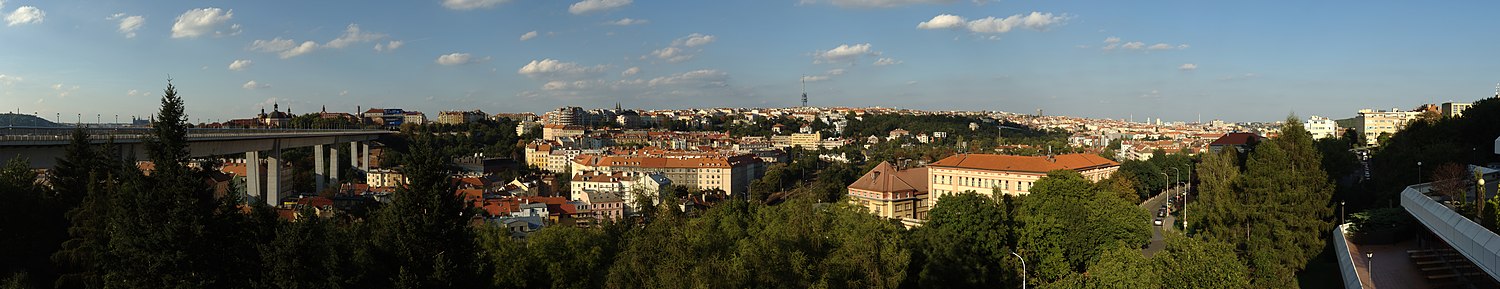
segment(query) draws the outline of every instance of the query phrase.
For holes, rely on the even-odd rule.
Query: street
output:
[[[1152,226],[1152,237],[1147,247],[1143,249],[1143,254],[1148,258],[1164,248],[1165,244],[1165,238],[1163,234],[1163,230],[1171,230],[1175,220],[1172,214],[1168,214],[1163,220],[1163,226]],[[1147,211],[1150,215],[1146,222],[1152,222],[1156,216],[1157,211],[1166,201],[1170,195],[1176,194],[1181,191],[1180,190],[1171,190],[1167,193],[1159,194],[1139,204],[1141,208]]]

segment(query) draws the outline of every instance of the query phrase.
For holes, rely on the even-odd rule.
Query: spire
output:
[[[807,107],[808,95],[807,97],[806,91],[806,87],[805,83],[806,78],[804,74],[804,77],[800,79],[802,87],[801,104],[802,107]]]
[[[326,105],[323,105],[321,108],[321,112],[324,113],[326,113]]]
[[[279,111],[279,103],[277,103],[273,102],[273,112]]]

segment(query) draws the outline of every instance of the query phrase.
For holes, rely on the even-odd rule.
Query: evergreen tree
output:
[[[69,238],[61,244],[60,250],[52,255],[52,261],[58,265],[61,274],[54,283],[55,288],[103,288],[103,265],[112,258],[107,256],[109,245],[108,227],[110,218],[115,216],[115,201],[112,193],[119,189],[119,180],[126,175],[137,176],[140,172],[133,167],[126,167],[119,164],[123,161],[115,158],[113,140],[98,150],[97,162],[93,163],[89,173],[84,194],[79,204],[67,212],[67,218],[70,222],[67,232]],[[77,164],[85,161],[78,158],[86,154],[70,154],[68,162]],[[77,144],[87,138],[78,138],[75,134],[74,145],[70,145],[70,149],[78,148]],[[81,170],[74,170],[69,177],[74,179]]]
[[[475,215],[470,213],[465,202],[457,197],[445,163],[450,158],[441,154],[427,136],[417,136],[402,171],[409,181],[400,187],[389,204],[381,210],[376,218],[375,238],[379,240],[381,265],[389,266],[376,273],[388,275],[391,283],[381,287],[410,288],[469,288],[477,273],[473,261],[476,252],[475,235],[467,223]]]
[[[49,180],[61,205],[68,208],[76,207],[82,202],[89,189],[90,182],[96,178],[96,174],[103,168],[99,154],[91,144],[90,135],[81,125],[73,130],[68,147],[65,149],[63,157],[57,159],[57,164],[49,174]]]

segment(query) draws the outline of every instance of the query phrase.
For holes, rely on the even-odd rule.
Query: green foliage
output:
[[[1417,121],[1410,124],[1381,144],[1381,149],[1375,153],[1371,160],[1373,185],[1370,190],[1376,194],[1356,199],[1359,205],[1354,207],[1383,206],[1397,203],[1400,191],[1407,186],[1418,182],[1419,178],[1426,181],[1433,178],[1418,175],[1416,162],[1424,163],[1422,174],[1430,174],[1436,164],[1455,163],[1461,164],[1484,165],[1499,160],[1494,153],[1494,137],[1500,134],[1500,126],[1494,125],[1500,122],[1500,99],[1487,98],[1475,102],[1461,117],[1440,119],[1434,122]]]
[[[478,272],[472,261],[477,251],[474,234],[467,222],[475,216],[468,209],[467,205],[454,194],[453,183],[448,179],[447,156],[442,155],[432,140],[418,136],[411,147],[409,160],[403,168],[403,172],[408,179],[396,192],[391,202],[375,216],[376,229],[373,236],[377,241],[376,264],[384,267],[375,269],[376,274],[387,274],[395,288],[468,288]]]
[[[1240,262],[1235,254],[1233,246],[1227,243],[1181,237],[1175,235],[1167,235],[1165,250],[1154,255],[1152,260],[1162,282],[1160,288],[1222,288],[1226,289],[1241,288],[1250,288],[1247,268]]]
[[[912,232],[914,247],[919,249],[919,261],[912,264],[919,270],[918,283],[922,288],[985,288],[1008,287],[1020,282],[1020,264],[1009,254],[1016,246],[1014,216],[996,200],[973,192],[943,196],[928,214],[928,223]]]
[[[1388,231],[1392,231],[1403,232],[1411,230],[1416,224],[1416,220],[1402,208],[1378,208],[1362,212],[1351,214],[1348,221],[1352,224],[1349,231],[1357,233]]]
[[[1202,204],[1205,208],[1204,221],[1200,226],[1210,238],[1235,244],[1242,250],[1241,256],[1252,269],[1252,287],[1295,287],[1295,272],[1301,269],[1324,248],[1323,233],[1331,228],[1333,186],[1327,173],[1323,169],[1322,155],[1314,145],[1310,135],[1294,117],[1289,117],[1278,137],[1255,146],[1243,168],[1230,168],[1234,160],[1228,155],[1211,156],[1203,166]]]
[[[1088,268],[1087,275],[1074,272],[1047,287],[1047,288],[1177,288],[1179,287],[1161,287],[1161,277],[1158,270],[1153,265],[1152,259],[1144,257],[1139,248],[1120,243],[1102,247],[1096,260]]]
[[[1148,214],[1134,204],[1117,197],[1112,193],[1095,189],[1094,185],[1074,171],[1054,171],[1036,182],[1029,195],[1021,199],[1019,219],[1022,223],[1019,247],[1024,255],[1036,265],[1036,274],[1044,281],[1056,280],[1071,272],[1081,271],[1108,246],[1120,243],[1137,248],[1145,244],[1151,236]]]

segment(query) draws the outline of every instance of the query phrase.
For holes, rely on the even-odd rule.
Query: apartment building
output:
[[[1381,134],[1394,134],[1402,128],[1409,122],[1416,119],[1420,114],[1420,112],[1410,111],[1401,111],[1397,109],[1385,110],[1380,111],[1368,109],[1361,109],[1356,117],[1337,120],[1336,122],[1339,127],[1350,128],[1356,129],[1364,139],[1366,145],[1376,145]]]
[[[651,153],[630,152],[626,154],[581,154],[572,160],[571,170],[575,172],[592,171],[606,172],[659,173],[674,184],[686,186],[690,189],[703,190],[717,189],[733,194],[748,194],[749,183],[764,173],[764,163],[753,154],[720,155],[712,153],[687,153],[683,152]]]
[[[928,165],[928,178],[932,204],[944,196],[969,191],[992,197],[995,191],[1009,195],[1023,195],[1028,193],[1035,181],[1045,176],[1048,172],[1056,170],[1072,170],[1081,173],[1086,179],[1096,182],[1107,178],[1119,169],[1119,163],[1093,154],[1070,154],[1050,156],[1022,156],[983,154],[958,154]]]
[[[853,204],[866,208],[872,213],[878,216],[906,221],[925,219],[929,207],[928,168],[924,167],[899,170],[887,162],[882,162],[847,187],[849,200]]]

